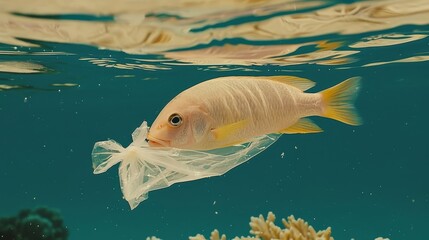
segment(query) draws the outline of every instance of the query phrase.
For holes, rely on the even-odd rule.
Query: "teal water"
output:
[[[273,211],[279,219],[291,215],[305,219],[317,230],[331,226],[334,239],[373,239],[380,237],[395,239],[425,239],[427,220],[429,216],[429,144],[427,139],[429,115],[427,111],[429,81],[429,4],[423,1],[211,1],[186,5],[182,2],[153,1],[93,2],[78,1],[73,5],[58,1],[49,6],[38,1],[0,1],[0,190],[0,218],[15,215],[22,209],[46,206],[60,210],[72,240],[99,239],[144,239],[148,236],[156,236],[162,239],[185,239],[200,232],[206,236],[215,228],[230,237],[249,235],[249,217]],[[180,92],[201,82],[218,76],[256,76],[292,75],[311,79],[318,84],[309,92],[316,92],[354,76],[362,76],[362,88],[355,104],[364,121],[363,126],[350,126],[328,119],[312,118],[325,132],[318,134],[285,135],[264,152],[222,176],[178,184],[150,193],[148,198],[132,211],[122,197],[116,166],[100,176],[92,174],[91,151],[95,142],[112,138],[125,145],[131,142],[131,132],[145,120],[151,123],[167,102]]]

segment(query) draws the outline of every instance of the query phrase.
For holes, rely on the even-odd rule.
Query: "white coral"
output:
[[[333,240],[333,237],[331,237],[331,228],[329,227],[325,230],[317,232],[306,222],[302,219],[295,220],[294,216],[289,216],[287,220],[282,218],[282,222],[284,227],[283,229],[278,226],[274,223],[275,219],[275,215],[271,212],[269,212],[266,219],[261,215],[258,217],[251,217],[250,227],[251,227],[250,233],[254,235],[254,237],[236,237],[232,240]],[[227,240],[225,235],[220,236],[218,230],[215,230],[211,233],[210,240]],[[207,240],[204,236],[200,234],[197,235],[188,239],[192,240]]]

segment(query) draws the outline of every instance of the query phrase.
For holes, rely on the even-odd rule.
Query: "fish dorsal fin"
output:
[[[315,82],[311,81],[311,80],[294,76],[269,76],[271,77],[266,77],[270,80],[281,82],[292,86],[297,88],[303,91],[307,90],[315,86]]]
[[[290,134],[303,133],[314,133],[323,132],[323,130],[309,119],[305,118],[303,118],[291,126],[285,129],[280,131],[280,133]]]
[[[247,120],[243,120],[215,128],[211,130],[216,140],[222,140],[236,133],[246,127],[249,121]]]

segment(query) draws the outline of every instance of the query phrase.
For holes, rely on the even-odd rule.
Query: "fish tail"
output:
[[[354,101],[360,88],[361,77],[352,77],[332,87],[325,90],[321,91],[322,105],[322,116],[325,117],[337,120],[344,123],[351,125],[361,125],[362,121],[356,111],[354,105]]]

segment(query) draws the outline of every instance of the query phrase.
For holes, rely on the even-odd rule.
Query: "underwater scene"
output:
[[[374,0],[362,1],[306,0],[32,0],[0,0],[0,240],[189,239],[296,239],[383,240],[426,239],[429,214],[429,93],[429,0]]]

